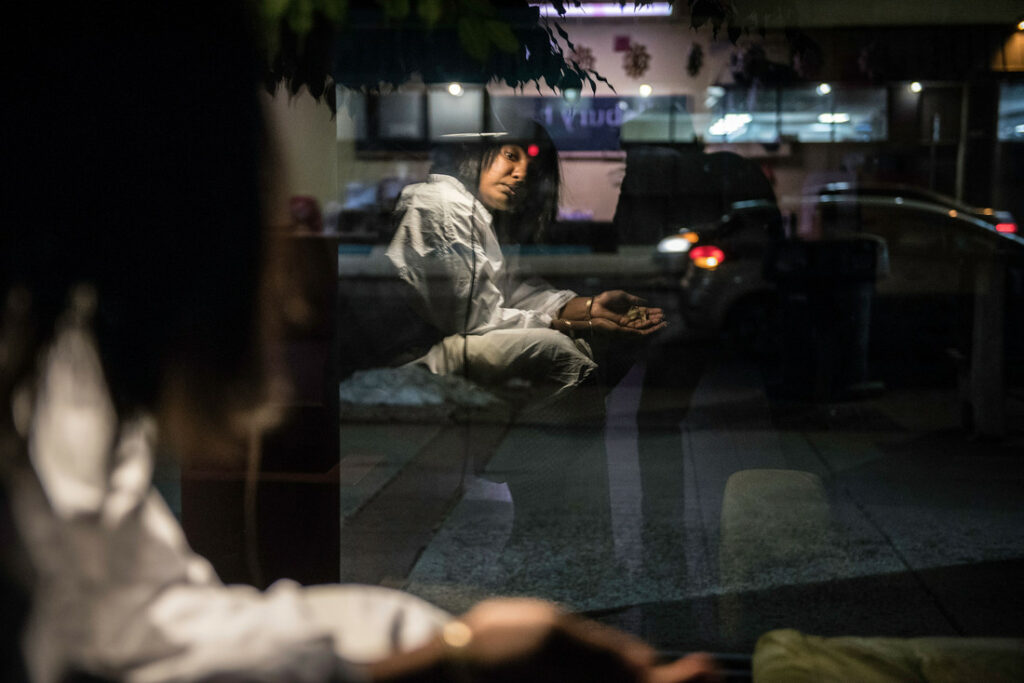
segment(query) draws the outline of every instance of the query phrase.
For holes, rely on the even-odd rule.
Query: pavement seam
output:
[[[966,633],[954,616],[942,603],[939,597],[931,588],[920,574],[910,563],[890,536],[867,509],[853,494],[847,485],[840,485],[840,489],[844,495],[864,517],[867,521],[883,539],[914,581],[934,605],[940,614],[945,618],[949,625],[962,638]],[[837,474],[812,439],[807,439],[808,444],[822,465],[828,472],[833,482],[838,481]]]

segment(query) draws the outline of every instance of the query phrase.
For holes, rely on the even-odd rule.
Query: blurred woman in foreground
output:
[[[6,609],[17,589],[4,581],[4,627],[20,631],[25,670],[33,680],[52,681],[79,674],[117,680],[682,680],[710,669],[702,657],[654,668],[650,649],[628,636],[571,617],[540,601],[487,601],[456,621],[414,597],[373,587],[304,588],[282,581],[265,591],[221,584],[208,563],[191,552],[176,521],[150,484],[156,448],[174,453],[221,452],[219,445],[252,435],[268,422],[263,407],[273,384],[266,347],[275,301],[261,211],[267,139],[257,97],[258,58],[241,2],[114,3],[99,5],[76,3],[60,9],[26,3],[8,14],[5,29],[33,39],[6,67],[7,86],[18,95],[3,110],[3,229],[0,233],[0,392],[4,407],[0,430],[4,522],[14,520],[14,538],[4,537],[4,566],[27,568],[28,615]],[[10,679],[26,674],[9,654],[0,675]]]

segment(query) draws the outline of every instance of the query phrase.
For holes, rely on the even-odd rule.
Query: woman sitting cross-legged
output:
[[[544,128],[530,120],[505,133],[456,136],[438,150],[428,181],[406,187],[395,212],[396,232],[386,253],[401,279],[413,288],[412,307],[430,331],[422,338],[421,355],[410,360],[438,374],[463,374],[482,384],[500,384],[514,378],[528,380],[555,396],[584,381],[597,368],[594,347],[603,343],[642,338],[665,327],[662,309],[646,307],[640,298],[617,289],[588,297],[555,288],[541,279],[520,277],[513,255],[504,253],[501,245],[519,242],[537,234],[553,223],[557,212],[560,179],[557,152]]]

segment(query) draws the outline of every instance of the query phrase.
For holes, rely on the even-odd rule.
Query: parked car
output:
[[[680,282],[681,291],[679,307],[689,337],[709,337],[727,331],[749,336],[755,333],[767,323],[766,317],[775,289],[764,277],[762,265],[771,244],[786,237],[781,213],[775,202],[764,200],[747,200],[733,203],[728,211],[719,220],[695,226],[688,230],[665,238],[658,244],[655,258],[661,267]]]
[[[766,261],[774,244],[793,235],[811,235],[814,239],[867,238],[879,240],[884,244],[877,270],[871,316],[872,352],[906,354],[908,339],[913,341],[912,353],[922,358],[945,354],[948,348],[962,348],[970,344],[971,312],[982,265],[1001,257],[1018,266],[1024,262],[1024,237],[997,230],[996,224],[938,203],[901,197],[833,192],[782,200],[780,208],[762,201],[738,202],[720,220],[689,232],[664,238],[658,247],[660,261],[680,277],[682,315],[691,337],[723,336],[751,348],[770,348],[777,319],[776,284],[765,276]],[[800,219],[801,224],[781,226],[771,217],[781,209],[781,214]]]
[[[890,197],[896,200],[915,200],[939,205],[958,212],[967,214],[991,225],[999,232],[1014,234],[1020,234],[1016,220],[1010,212],[991,208],[973,207],[948,196],[924,188],[902,184],[863,183],[842,181],[825,183],[807,190],[804,194],[810,196],[847,196]]]

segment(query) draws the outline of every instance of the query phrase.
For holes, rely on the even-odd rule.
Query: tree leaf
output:
[[[514,53],[519,49],[520,43],[508,23],[497,20],[486,20],[484,24],[488,36],[491,42],[500,50],[507,53]]]
[[[384,10],[386,16],[395,20],[400,20],[404,19],[409,15],[410,9],[409,0],[377,0]]]
[[[602,76],[596,71],[590,71],[596,79],[602,82],[608,86],[612,91],[617,93],[614,87],[606,77]]]
[[[433,29],[441,18],[443,10],[442,0],[418,0],[417,5],[417,15],[421,18],[428,29]]]
[[[487,0],[459,0],[459,4],[470,13],[486,17],[492,17],[496,14],[495,7]]]
[[[318,0],[317,7],[324,16],[335,25],[342,23],[346,18],[348,6],[348,0]]]
[[[553,22],[555,27],[555,28],[566,44],[570,50],[575,50],[575,46],[571,41],[568,34],[558,23]]]
[[[283,17],[289,4],[289,0],[261,0],[260,4],[262,16],[269,22],[275,23]]]
[[[463,16],[458,23],[458,33],[461,45],[469,56],[479,62],[485,63],[490,54],[490,44],[481,21],[477,18]]]
[[[313,26],[313,4],[312,0],[292,0],[288,8],[287,19],[289,27],[295,32],[300,39],[307,35],[311,30]]]

